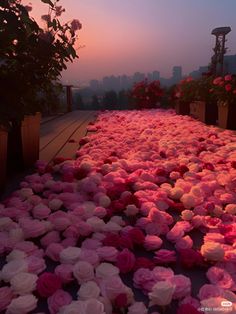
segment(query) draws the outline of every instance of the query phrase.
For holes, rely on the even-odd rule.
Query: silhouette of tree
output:
[[[118,100],[117,93],[115,91],[111,90],[111,91],[106,92],[103,98],[102,104],[103,104],[104,109],[114,110],[117,109],[118,105]]]

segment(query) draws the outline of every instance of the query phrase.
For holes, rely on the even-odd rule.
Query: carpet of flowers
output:
[[[56,159],[52,167],[46,166],[44,162],[37,162],[37,173],[27,176],[16,191],[0,205],[0,250],[2,267],[0,273],[0,312],[10,314],[40,313],[61,314],[113,314],[125,313],[132,314],[159,313],[163,312],[183,314],[192,313],[222,313],[222,301],[231,301],[225,309],[228,313],[236,313],[236,134],[207,126],[187,116],[179,116],[170,110],[147,110],[145,111],[105,112],[99,115],[97,121],[87,127],[91,134],[83,138],[75,160]]]

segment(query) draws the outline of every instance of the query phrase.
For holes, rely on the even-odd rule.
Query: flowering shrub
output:
[[[196,87],[197,85],[196,80],[193,80],[192,76],[187,78],[180,81],[180,82],[176,87],[175,94],[175,98],[180,101],[189,103],[195,100]]]
[[[157,80],[150,83],[146,80],[135,84],[134,85],[131,91],[131,97],[135,103],[139,108],[151,108],[156,107],[157,102],[160,101],[160,100],[163,95],[163,91],[160,86],[160,82]]]
[[[232,103],[236,103],[236,76],[228,74],[223,77],[219,77],[215,78],[212,82],[212,86],[211,87],[210,92],[215,95],[220,102]]]

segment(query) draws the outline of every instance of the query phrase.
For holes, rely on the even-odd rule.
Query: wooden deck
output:
[[[39,159],[45,161],[49,163],[56,157],[73,158],[77,149],[78,149],[80,139],[86,135],[86,129],[88,124],[96,119],[97,111],[74,111],[58,117],[54,117],[50,120],[43,120],[41,125],[40,138],[40,154]]]

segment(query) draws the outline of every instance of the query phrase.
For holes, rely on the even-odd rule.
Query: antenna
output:
[[[224,55],[227,51],[228,48],[225,47],[226,39],[226,35],[231,31],[231,27],[219,27],[212,30],[211,34],[216,36],[216,38],[215,47],[213,48],[214,54],[211,59],[210,70],[211,73],[216,76],[217,75],[223,75],[224,69]]]

